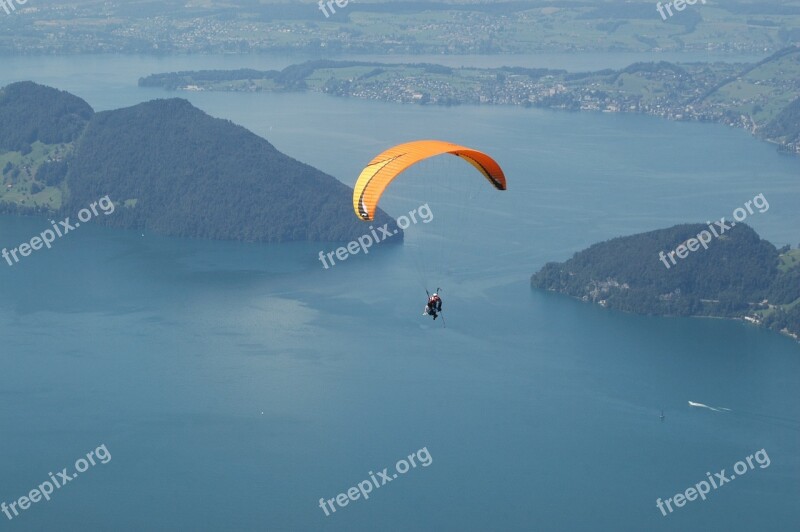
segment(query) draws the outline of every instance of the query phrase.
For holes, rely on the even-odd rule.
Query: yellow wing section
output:
[[[373,221],[380,198],[390,183],[401,173],[411,166],[428,158],[444,154],[450,154],[463,158],[473,166],[498,190],[506,190],[506,179],[502,170],[496,161],[485,153],[452,143],[434,140],[421,140],[394,146],[375,157],[362,171],[354,187],[353,206],[357,216],[364,221]]]

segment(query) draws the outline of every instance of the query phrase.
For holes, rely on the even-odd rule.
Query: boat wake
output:
[[[690,407],[703,408],[711,410],[717,412],[730,412],[731,410],[727,408],[721,407],[715,407],[709,406],[704,404],[691,401],[687,401]]]
[[[728,413],[734,417],[783,427],[798,431],[800,431],[800,420],[787,417],[767,414],[743,410],[732,411],[731,409],[722,407],[714,407],[700,403],[688,401],[689,406],[695,408],[704,408],[715,412]]]

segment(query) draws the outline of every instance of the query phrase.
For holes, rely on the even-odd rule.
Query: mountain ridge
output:
[[[0,100],[0,113],[21,116],[43,114],[51,130],[42,136],[37,128],[27,130],[24,139],[10,136],[18,150],[8,149],[0,155],[4,185],[0,193],[0,211],[27,214],[73,213],[107,194],[119,209],[98,223],[130,229],[145,229],[170,236],[261,242],[313,241],[352,241],[368,229],[352,212],[352,190],[333,177],[282,153],[266,140],[228,120],[211,117],[182,98],[158,99],[119,109],[88,114],[91,107],[69,93],[25,82],[8,86],[0,93],[13,95]],[[384,211],[379,212],[374,223],[399,230],[397,242],[402,241],[402,232]],[[32,98],[23,90],[34,88],[38,96]],[[59,124],[70,126],[58,136]],[[0,125],[0,135],[7,134]],[[53,109],[49,115],[42,109]]]

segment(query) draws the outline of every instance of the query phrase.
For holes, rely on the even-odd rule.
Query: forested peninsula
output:
[[[667,268],[659,254],[678,248],[708,228],[702,224],[684,224],[665,229],[617,238],[591,246],[562,263],[549,263],[531,277],[532,287],[558,292],[614,309],[647,315],[720,317],[741,319],[800,338],[800,250],[785,246],[780,249],[763,239],[747,224],[738,224],[708,244],[708,249],[700,248]]]
[[[108,194],[116,207],[114,215],[97,218],[95,222],[123,228],[151,231],[169,236],[260,242],[311,241],[350,241],[363,234],[366,229],[352,211],[352,190],[331,176],[281,153],[266,140],[229,121],[213,118],[182,99],[155,100],[127,108],[95,113],[88,103],[71,94],[31,82],[9,84],[0,91],[0,212],[16,214],[71,215]],[[381,210],[376,216],[377,225],[388,223],[394,231],[396,223]],[[402,242],[402,231],[398,229],[398,237],[392,242]]]

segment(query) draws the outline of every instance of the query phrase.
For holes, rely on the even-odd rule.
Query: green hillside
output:
[[[669,253],[708,228],[704,224],[687,224],[641,234],[617,238],[591,246],[562,263],[549,263],[531,277],[533,287],[560,292],[614,309],[649,315],[708,316],[750,319],[774,329],[800,334],[800,262],[798,249],[781,254],[771,243],[761,239],[748,225],[738,224],[710,242],[707,249],[700,248],[666,268],[660,257],[661,252]]]
[[[202,238],[268,242],[291,241],[349,241],[369,230],[352,212],[352,190],[332,177],[281,153],[264,139],[226,120],[212,118],[182,99],[157,100],[122,109],[94,114],[89,105],[69,94],[28,82],[7,86],[0,94],[0,117],[7,117],[9,126],[0,121],[0,167],[4,183],[0,193],[0,212],[74,215],[78,210],[108,194],[118,207],[113,216],[99,218],[97,222],[125,228],[145,229],[167,235]],[[376,225],[388,223],[393,230],[396,224],[381,210],[376,217]],[[398,236],[393,242],[402,242],[402,230]]]

